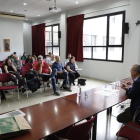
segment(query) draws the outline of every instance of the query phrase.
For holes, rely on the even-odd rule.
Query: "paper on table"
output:
[[[98,91],[94,93],[106,96],[110,96],[114,94],[115,93],[107,91],[101,90]]]
[[[102,90],[115,93],[119,91],[119,90],[116,89],[106,88]]]
[[[2,115],[0,115],[0,119],[4,118],[13,117],[16,115],[21,116],[25,116],[26,114],[19,110],[16,110]]]

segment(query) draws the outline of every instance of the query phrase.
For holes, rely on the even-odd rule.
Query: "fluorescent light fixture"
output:
[[[13,10],[10,10],[10,12],[13,12]]]
[[[26,20],[28,20],[27,18]]]
[[[23,3],[23,5],[27,5],[27,3]]]
[[[75,4],[78,4],[80,2],[76,1]]]
[[[39,14],[38,16],[40,16]]]

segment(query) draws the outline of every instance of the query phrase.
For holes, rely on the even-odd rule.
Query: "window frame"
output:
[[[101,61],[116,62],[123,63],[124,59],[124,47],[125,35],[124,31],[125,17],[125,11],[118,11],[120,12],[116,12],[102,15],[96,16],[85,18],[83,19],[86,20],[96,18],[107,16],[107,25],[106,40],[106,46],[83,46],[83,48],[85,47],[89,47],[93,48],[91,49],[92,50],[91,54],[91,58],[84,58],[82,59],[89,60],[94,60]],[[109,33],[110,21],[109,23],[110,16],[120,15],[121,14],[123,15],[122,24],[122,45],[109,45]],[[117,60],[108,60],[108,48],[109,48],[111,47],[115,48],[116,47],[121,47],[122,49],[122,59],[121,61]],[[97,59],[93,58],[93,49],[95,47],[105,47],[106,49],[106,59]]]
[[[53,49],[54,47],[58,47],[59,48],[59,56],[60,56],[60,38],[59,38],[59,35],[58,35],[58,46],[53,46],[53,28],[54,26],[58,26],[58,33],[60,31],[60,24],[58,23],[58,24],[52,24],[52,25],[45,26],[45,29],[46,27],[51,27],[51,32],[52,32],[51,38],[52,37],[52,46],[47,46],[47,45],[45,45],[45,51],[47,47],[52,47],[52,54],[53,54]],[[45,38],[45,44],[46,44],[46,38]],[[47,54],[46,56],[48,56]],[[46,31],[45,32],[46,33]],[[59,34],[59,33],[58,34]],[[45,52],[46,53],[46,52]]]

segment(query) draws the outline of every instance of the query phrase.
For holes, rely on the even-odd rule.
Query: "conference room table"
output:
[[[125,84],[128,87],[132,86],[133,82],[132,78],[128,78],[120,81],[120,85],[116,86],[115,89],[119,91],[118,92],[114,92],[111,96],[106,96],[99,94],[95,93],[98,91],[99,91],[109,88],[107,89],[111,89],[115,87],[111,85],[115,85],[115,82],[113,83],[108,84],[103,86],[88,90],[84,91],[82,91],[80,96],[77,96],[77,93],[75,94],[70,95],[62,97],[66,100],[78,105],[87,109],[91,111],[92,111],[93,116],[96,116],[96,118],[94,122],[92,136],[92,140],[96,140],[97,120],[97,114],[105,110],[107,110],[107,114],[111,114],[112,110],[112,107],[126,100],[128,98],[124,98],[125,94],[126,96],[126,92],[125,90],[121,88],[121,84]],[[132,83],[130,84],[132,85],[127,85],[128,82]]]
[[[92,112],[89,110],[80,106],[70,102],[64,99],[60,98],[57,99],[45,102],[31,106],[19,109],[26,114],[25,118],[31,127],[32,129],[27,133],[20,136],[9,139],[10,140],[39,140],[48,136],[71,125],[76,123],[90,116],[92,116]]]
[[[93,133],[92,140],[96,140],[97,114],[102,111],[107,109],[108,111],[113,106],[127,99],[125,98],[121,98],[125,95],[125,91],[119,87],[118,86],[119,91],[117,94],[113,95],[107,97],[99,94],[96,94],[95,91],[101,90],[101,89],[112,86],[113,85],[109,84],[89,90],[81,92],[81,96],[77,96],[77,94],[74,94],[60,98],[31,106],[19,109],[22,111],[26,114],[25,118],[31,127],[32,129],[27,133],[20,136],[9,139],[10,140],[38,140],[46,137],[54,133],[67,127],[83,120],[94,115],[96,118],[93,127]],[[130,78],[123,81],[121,82],[126,83],[131,81],[131,79]],[[84,97],[86,92],[89,92],[88,97]]]

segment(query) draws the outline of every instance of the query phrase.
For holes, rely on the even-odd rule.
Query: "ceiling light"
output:
[[[28,20],[27,18],[26,20]]]
[[[40,16],[39,14],[38,16]]]
[[[27,5],[27,3],[23,3],[23,5]]]
[[[80,3],[76,1],[75,4],[76,4]]]
[[[13,10],[10,10],[10,12],[13,12]]]

